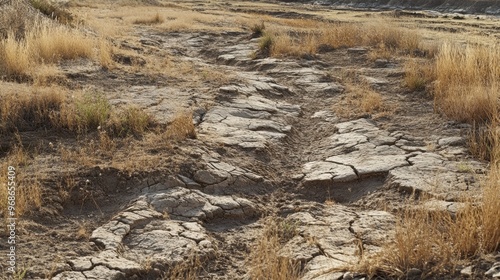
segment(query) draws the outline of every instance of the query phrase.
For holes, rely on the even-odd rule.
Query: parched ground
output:
[[[438,211],[456,211],[464,192],[472,196],[477,195],[487,164],[471,157],[466,146],[468,126],[448,120],[435,112],[432,98],[424,91],[411,91],[403,84],[405,57],[371,58],[369,47],[326,49],[313,56],[270,58],[257,56],[260,38],[252,38],[252,22],[300,18],[361,22],[388,19],[388,12],[338,11],[311,5],[272,4],[259,2],[188,1],[172,2],[165,6],[91,3],[84,1],[70,6],[70,11],[82,18],[89,29],[110,39],[115,47],[115,67],[107,71],[85,59],[60,64],[62,85],[69,93],[80,89],[102,92],[113,106],[135,105],[152,114],[160,123],[169,124],[182,111],[192,112],[197,138],[170,142],[151,133],[142,137],[117,140],[111,151],[91,143],[93,135],[81,138],[61,132],[35,131],[19,133],[24,146],[37,148],[28,165],[16,172],[38,177],[43,187],[41,208],[19,219],[17,255],[20,266],[26,270],[26,279],[160,279],[165,271],[180,264],[204,263],[198,279],[249,279],[247,257],[261,233],[265,217],[274,214],[285,218],[297,233],[285,243],[280,253],[300,262],[304,272],[301,279],[347,279],[344,273],[363,256],[378,252],[392,236],[396,220],[394,213],[404,207],[410,194],[429,195],[424,207]],[[391,20],[422,32],[427,43],[446,38],[458,41],[495,39],[498,21],[484,16],[461,19],[405,15]],[[369,110],[351,93],[360,85],[380,94],[377,109]],[[159,25],[131,24],[135,19],[152,17],[156,12],[165,15],[165,22]],[[67,199],[61,199],[59,187],[73,183]],[[2,81],[2,89],[16,91],[21,85]],[[7,152],[13,139],[3,135],[2,151]],[[480,277],[488,267],[483,264],[473,272]],[[0,249],[2,256],[8,251],[6,242],[1,242]]]

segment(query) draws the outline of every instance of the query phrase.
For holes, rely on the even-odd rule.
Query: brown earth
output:
[[[180,110],[193,112],[197,135],[196,139],[166,141],[152,132],[141,137],[116,139],[114,151],[108,151],[98,144],[98,130],[80,137],[62,131],[40,130],[19,132],[20,140],[30,154],[29,164],[16,169],[20,175],[37,177],[42,186],[42,206],[18,219],[17,267],[26,270],[26,279],[160,279],[165,271],[185,262],[194,252],[205,262],[198,279],[249,279],[247,257],[262,228],[264,218],[272,213],[296,222],[298,234],[283,246],[290,249],[283,253],[300,262],[304,270],[303,279],[342,279],[344,273],[335,272],[359,259],[359,245],[366,253],[377,252],[391,235],[395,219],[392,214],[403,207],[411,193],[427,194],[433,197],[427,206],[440,210],[459,207],[459,196],[464,191],[471,195],[477,194],[479,181],[485,173],[487,164],[471,157],[465,144],[469,126],[448,120],[434,111],[432,98],[424,91],[411,91],[403,84],[405,57],[370,59],[368,47],[328,49],[313,56],[280,58],[253,58],[259,43],[246,23],[257,19],[308,18],[362,22],[388,18],[387,14],[376,12],[341,11],[307,5],[290,6],[260,2],[178,1],[161,6],[133,5],[124,1],[115,3],[82,1],[68,6],[71,12],[84,19],[90,28],[109,37],[115,48],[115,67],[106,71],[92,61],[78,60],[60,64],[60,86],[69,93],[79,90],[102,92],[113,106],[136,105],[150,113],[162,124],[169,124]],[[409,28],[423,31],[425,42],[432,43],[442,39],[494,41],[500,23],[495,19],[417,18],[403,16],[392,20]],[[348,96],[354,89],[351,84],[362,84],[381,95],[381,109],[365,112]],[[150,16],[157,12],[167,14],[165,24],[148,26],[130,24],[134,18]],[[1,143],[2,157],[19,141],[12,134],[4,134]],[[491,261],[475,260],[474,275],[481,278]],[[3,92],[19,90],[24,86],[4,80],[0,85]],[[61,199],[59,186],[70,186],[69,198]],[[1,242],[0,251],[4,257],[8,250],[6,242]],[[2,226],[2,241],[8,232]],[[67,150],[74,151],[70,156],[63,156]],[[450,278],[460,277],[459,269]]]

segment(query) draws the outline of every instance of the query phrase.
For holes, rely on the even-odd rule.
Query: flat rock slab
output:
[[[71,267],[71,271],[64,271],[56,275],[54,279],[127,279],[143,272],[144,268],[143,264],[148,263],[162,271],[182,262],[188,257],[195,254],[200,258],[214,257],[216,247],[212,239],[203,226],[204,221],[219,218],[233,219],[250,218],[258,215],[258,210],[255,204],[246,199],[232,196],[223,196],[211,195],[195,190],[175,185],[180,183],[171,178],[167,183],[150,186],[142,191],[148,191],[132,202],[129,207],[119,213],[108,222],[93,231],[90,240],[100,247],[102,251],[96,255],[81,257],[67,261]],[[230,166],[219,162],[219,168],[233,171]]]
[[[320,213],[299,212],[289,215],[288,219],[298,224],[299,237],[292,238],[285,246],[283,252],[288,252],[287,256],[295,260],[306,262],[304,275],[302,279],[335,279],[333,278],[325,278],[325,274],[332,276],[332,271],[343,269],[348,265],[354,263],[359,260],[361,245],[365,253],[374,252],[380,249],[388,239],[392,237],[395,220],[392,214],[382,211],[357,211],[341,205],[324,206]]]
[[[144,109],[152,115],[154,115],[157,120],[163,123],[166,123],[172,120],[176,114],[184,110],[189,110],[194,105],[193,101],[194,93],[187,92],[172,88],[149,86],[133,86],[125,90],[109,97],[110,104],[117,106],[135,106]]]
[[[303,187],[325,186],[329,181],[334,191],[341,187],[337,182],[353,182],[376,176],[383,176],[388,178],[387,184],[411,192],[424,192],[435,196],[441,199],[457,199],[460,191],[478,188],[477,171],[484,174],[484,164],[468,160],[469,164],[457,162],[457,158],[453,154],[454,146],[464,142],[462,137],[449,137],[440,139],[439,144],[442,149],[438,151],[430,151],[429,148],[435,140],[428,141],[398,132],[390,133],[377,127],[371,121],[364,119],[360,119],[352,121],[335,124],[337,132],[328,139],[324,140],[321,153],[325,155],[332,155],[318,161],[308,162],[302,166],[302,174],[297,174],[297,178],[302,175]]]
[[[286,133],[291,130],[291,126],[285,123],[282,118],[286,116],[298,116],[301,110],[299,106],[273,101],[257,95],[251,95],[250,97],[244,98],[237,98],[225,103],[221,106],[212,107],[206,114],[203,121],[199,127],[200,140],[216,141],[231,146],[239,146],[243,148],[265,148],[269,141],[278,141],[286,137]]]

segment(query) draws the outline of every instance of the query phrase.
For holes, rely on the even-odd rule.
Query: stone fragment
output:
[[[351,167],[346,165],[330,162],[323,162],[318,161],[314,162],[311,162],[304,164],[302,170],[306,175],[303,180],[307,183],[311,183],[328,181],[337,182],[345,182],[355,180],[357,179],[357,175]]]
[[[349,154],[343,155],[334,156],[326,159],[326,161],[340,164],[352,166],[357,172],[359,176],[367,176],[380,174],[384,174],[391,170],[395,168],[409,165],[406,159],[406,155],[365,155],[361,152],[354,152]]]
[[[438,141],[438,145],[442,147],[445,146],[459,146],[464,145],[466,141],[465,140],[463,137],[455,136],[456,137],[451,137],[443,138]]]
[[[355,47],[353,48],[348,48],[347,51],[349,54],[365,54],[369,51],[368,50],[367,48],[359,47]]]
[[[473,272],[472,273],[473,266],[468,266],[464,268],[460,271],[460,273],[462,276],[471,277]]]
[[[228,177],[220,177],[219,174],[215,174],[212,172],[205,170],[198,170],[194,175],[194,180],[199,183],[207,185],[210,185],[222,182],[223,180],[227,178]]]
[[[85,275],[86,279],[92,279],[99,280],[103,279],[116,280],[126,280],[125,273],[115,270],[110,269],[104,266],[99,265],[95,267],[91,270],[81,272]]]
[[[486,273],[485,271],[485,276],[495,278],[500,278],[500,262],[497,262],[492,265],[492,266]]]

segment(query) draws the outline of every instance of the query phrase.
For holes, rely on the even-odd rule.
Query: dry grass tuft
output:
[[[49,128],[58,127],[60,124],[57,112],[63,107],[66,99],[65,95],[60,88],[51,88],[47,89],[36,89],[31,92],[23,94],[7,94],[0,97],[0,131],[20,131],[42,127],[43,128]]]
[[[113,135],[121,136],[130,135],[138,136],[144,133],[151,127],[157,123],[154,118],[143,110],[136,107],[131,106],[126,108],[118,113],[113,115],[110,121],[107,125],[111,130]]]
[[[203,266],[201,258],[195,253],[191,253],[186,261],[179,263],[175,265],[166,273],[165,273],[161,279],[170,280],[170,279],[175,280],[194,280],[199,279],[199,275],[202,270]]]
[[[380,94],[372,89],[367,85],[346,84],[346,93],[343,99],[339,103],[334,105],[333,109],[336,114],[341,117],[348,118],[359,117],[367,114],[374,115],[380,113],[386,113],[390,111],[390,109],[384,102]]]
[[[415,91],[421,91],[426,89],[435,79],[435,71],[434,64],[429,62],[415,59],[411,59],[406,62],[404,67],[405,71],[404,83],[410,90]]]
[[[190,112],[187,111],[178,113],[175,117],[173,121],[169,124],[166,131],[163,135],[168,139],[179,140],[183,140],[187,138],[194,139],[196,138],[195,126],[193,122],[192,113]]]
[[[161,24],[165,22],[165,18],[158,13],[156,13],[152,18],[142,19],[137,19],[132,23],[136,24],[149,25]]]
[[[99,41],[99,51],[98,60],[100,64],[104,69],[109,70],[113,69],[115,65],[115,63],[113,59],[114,49],[112,43],[107,40],[103,38],[102,37]]]
[[[446,43],[442,45],[436,60],[436,68],[435,103],[437,108],[449,117],[459,121],[483,123],[489,121],[498,111],[498,100],[500,89],[500,47],[496,46],[492,47],[467,45],[463,47]]]
[[[42,206],[42,190],[40,180],[40,178],[36,177],[28,176],[27,173],[20,172],[22,166],[23,171],[32,162],[28,154],[21,144],[17,144],[16,143],[4,159],[0,165],[1,174],[0,175],[0,184],[7,186],[8,178],[8,167],[11,166],[15,168],[15,176],[14,180],[15,184],[15,201],[16,205],[15,212],[17,217],[23,216],[26,213],[38,209]],[[8,187],[0,188],[0,199],[2,207],[1,207],[0,212],[4,217],[8,217],[7,208]]]
[[[76,98],[73,102],[68,104],[62,111],[61,115],[63,127],[67,127],[71,130],[80,132],[92,130],[96,130],[100,126],[104,127],[111,114],[111,106],[106,98],[103,94],[95,93],[88,93]]]
[[[283,244],[297,234],[296,229],[296,224],[285,221],[273,216],[270,216],[265,221],[261,236],[257,240],[249,255],[249,270],[251,279],[291,280],[300,278],[300,264],[297,263],[279,254]]]

